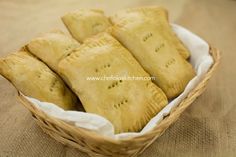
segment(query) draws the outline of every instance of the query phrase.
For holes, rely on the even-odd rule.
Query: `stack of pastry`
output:
[[[168,104],[168,101],[178,96],[185,88],[187,84],[195,75],[193,68],[187,60],[190,55],[189,51],[177,37],[169,25],[167,12],[164,8],[156,7],[145,7],[122,10],[109,18],[100,10],[83,10],[69,13],[63,16],[62,20],[73,37],[69,37],[60,31],[53,31],[45,34],[31,41],[21,50],[4,58],[0,59],[0,73],[11,82],[19,91],[28,96],[44,101],[53,103],[67,110],[74,110],[80,105],[79,100],[80,100],[86,112],[94,113],[102,116],[108,119],[114,126],[116,133],[127,132],[136,132],[141,130],[151,118],[152,118],[164,107]],[[148,79],[140,80],[113,79],[104,81],[100,80],[94,81],[89,80],[86,78],[91,77],[116,76],[117,78],[138,77],[155,77],[153,81]]]

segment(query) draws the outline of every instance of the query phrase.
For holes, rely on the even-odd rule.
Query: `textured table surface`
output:
[[[166,156],[170,157],[209,156],[217,157],[224,156],[233,157],[236,153],[236,58],[236,0],[230,0],[135,0],[114,0],[110,1],[106,0],[47,0],[0,0],[0,57],[15,51],[21,46],[31,39],[35,37],[40,33],[49,31],[54,28],[65,29],[59,17],[66,12],[82,8],[99,8],[103,9],[110,14],[122,8],[127,7],[150,5],[162,5],[169,9],[171,21],[181,25],[189,29],[204,38],[214,46],[222,50],[222,62],[216,73],[211,80],[204,94],[197,99],[184,113],[177,122],[173,125],[144,152],[140,157],[151,157]],[[40,157],[44,156],[57,157],[88,157],[87,155],[72,148],[64,146],[45,134],[41,130],[32,119],[30,113],[16,100],[16,91],[11,84],[1,77],[0,79],[0,157]]]

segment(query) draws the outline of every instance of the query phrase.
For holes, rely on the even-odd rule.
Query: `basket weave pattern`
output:
[[[211,47],[210,50],[210,54],[212,55],[214,62],[210,69],[204,76],[200,82],[188,95],[181,103],[152,130],[141,136],[123,140],[115,140],[111,138],[102,136],[85,129],[76,127],[70,124],[63,121],[50,116],[39,110],[30,102],[22,95],[18,91],[18,97],[21,103],[31,112],[33,117],[36,121],[38,125],[42,128],[44,132],[48,134],[53,138],[63,144],[74,147],[88,154],[93,157],[103,157],[107,156],[124,157],[128,156],[130,157],[134,157],[140,154],[160,136],[164,133],[164,132],[170,125],[176,121],[181,114],[196,98],[202,94],[205,89],[209,79],[211,78],[220,60],[220,55],[219,50]]]

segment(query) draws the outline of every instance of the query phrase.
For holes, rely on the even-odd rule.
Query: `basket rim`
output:
[[[130,143],[130,141],[137,141],[145,139],[148,137],[152,137],[154,142],[155,138],[152,136],[157,133],[157,130],[162,127],[166,125],[169,122],[164,120],[168,118],[163,118],[160,123],[151,130],[139,136],[132,137],[125,139],[115,139],[107,136],[101,135],[92,131],[83,128],[77,127],[74,126],[62,120],[56,118],[45,113],[37,108],[30,102],[18,91],[18,96],[17,96],[21,103],[33,114],[43,118],[57,126],[57,125],[61,127],[66,130],[68,130],[71,132],[73,132],[82,136],[101,143],[106,143],[108,142],[114,146],[120,145],[120,144],[128,146]],[[184,103],[186,99],[190,97],[196,93],[198,89],[200,89],[203,83],[207,82],[211,77],[213,73],[218,65],[220,61],[221,56],[219,50],[211,46],[209,46],[209,53],[212,57],[214,62],[213,63],[208,71],[201,80],[189,93],[177,106],[176,108],[177,108],[182,104]],[[169,117],[174,113],[177,111],[173,109],[173,112],[171,112]],[[164,132],[163,130],[162,133]],[[151,141],[150,144],[152,143]]]

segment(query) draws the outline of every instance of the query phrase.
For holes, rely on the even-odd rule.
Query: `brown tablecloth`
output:
[[[66,12],[82,8],[99,8],[103,9],[109,14],[121,8],[156,4],[165,6],[169,9],[171,20],[187,28],[201,36],[208,41],[214,46],[222,50],[222,62],[217,72],[211,80],[206,91],[189,107],[175,124],[174,124],[143,153],[141,157],[173,156],[178,157],[201,156],[223,156],[232,157],[236,155],[236,87],[236,1],[232,0],[139,0],[135,1],[121,0],[54,0],[0,0],[0,57],[15,51],[21,46],[40,33],[49,31],[54,28],[60,28],[66,30],[59,18]],[[44,156],[59,157],[87,157],[87,155],[72,148],[64,146],[45,134],[41,130],[32,119],[30,113],[16,100],[16,91],[11,84],[1,77],[0,79],[0,157],[40,157]]]

